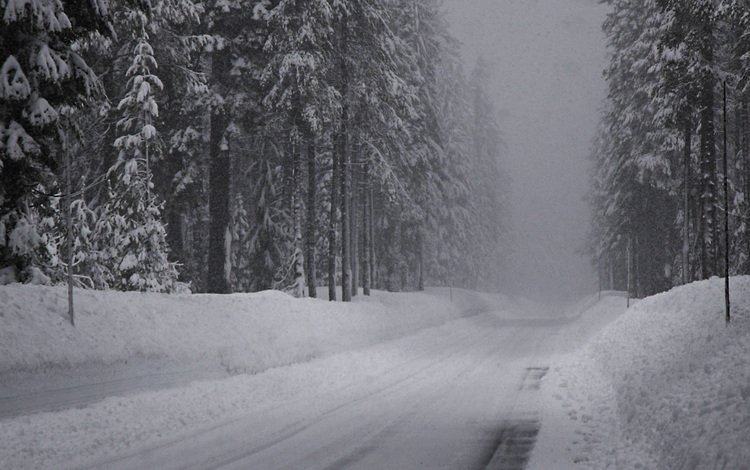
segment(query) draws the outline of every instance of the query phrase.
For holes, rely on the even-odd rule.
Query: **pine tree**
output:
[[[292,0],[282,0],[268,15],[271,32],[264,47],[272,54],[264,73],[264,81],[270,84],[269,91],[264,101],[267,107],[283,114],[281,125],[286,130],[289,153],[286,165],[291,173],[290,199],[294,237],[292,253],[292,261],[294,277],[292,290],[298,296],[305,295],[305,281],[309,281],[310,293],[314,297],[314,255],[316,235],[314,222],[308,221],[303,245],[302,228],[302,154],[307,153],[309,178],[307,201],[308,206],[315,206],[315,140],[322,131],[322,127],[330,118],[331,112],[326,103],[334,91],[326,82],[331,64],[333,25],[333,11],[327,0],[308,1]],[[310,260],[308,277],[305,279],[305,247]],[[314,218],[314,208],[308,211],[308,219]]]
[[[203,31],[202,19],[205,13],[205,3],[188,0],[157,0],[153,4],[151,43],[154,48],[154,55],[160,70],[159,75],[164,84],[164,90],[155,97],[159,106],[159,128],[164,144],[163,151],[152,167],[155,191],[165,204],[161,214],[166,225],[170,257],[180,265],[180,280],[190,284],[192,289],[200,292],[205,291],[205,267],[207,263],[207,224],[206,145],[207,137],[205,117],[209,109],[209,95],[201,60],[202,55],[213,45],[213,38]]]
[[[743,59],[746,47],[743,22],[748,16],[743,2],[706,0],[677,1],[665,0],[630,2],[614,0],[608,2],[612,9],[604,27],[613,56],[605,73],[610,90],[593,154],[595,163],[591,198],[594,214],[595,259],[607,259],[611,279],[623,282],[626,265],[633,266],[634,293],[640,295],[658,292],[678,282],[707,277],[719,272],[719,252],[733,252],[733,269],[742,269],[746,244],[742,222],[745,178],[743,173],[747,143]],[[730,98],[730,134],[727,151],[737,156],[740,164],[726,176],[729,180],[729,217],[738,220],[733,229],[741,241],[724,246],[718,235],[719,220],[716,155],[716,86],[719,75],[731,85],[737,84],[736,99]],[[674,276],[672,266],[680,266],[679,276]],[[698,145],[692,144],[697,134]]]
[[[208,254],[207,291],[214,293],[227,293],[231,291],[231,247],[236,241],[232,240],[231,213],[231,196],[235,191],[232,185],[233,174],[242,174],[238,159],[244,150],[232,145],[240,142],[240,137],[252,142],[249,132],[259,129],[261,94],[260,77],[266,58],[263,51],[263,44],[267,29],[266,15],[275,2],[255,0],[235,0],[227,2],[215,0],[209,3],[207,27],[214,40],[211,48],[208,81],[210,92],[210,122],[208,134],[209,239]]]
[[[365,195],[379,185],[388,192],[396,190],[404,203],[414,208],[412,198],[405,189],[405,184],[400,173],[402,162],[408,159],[408,134],[407,117],[417,117],[414,112],[415,88],[407,82],[406,75],[417,70],[406,66],[411,49],[400,33],[398,26],[400,8],[387,1],[373,2],[355,2],[340,12],[339,41],[345,40],[346,48],[337,47],[339,68],[345,68],[346,74],[339,73],[339,77],[347,76],[347,81],[339,81],[342,109],[338,125],[339,136],[338,143],[341,194],[342,284],[351,286],[354,294],[353,282],[358,276],[353,275],[362,263],[353,257],[368,251],[370,258],[368,263],[373,270],[374,236],[368,236],[369,248],[358,247],[361,229],[356,211],[362,205],[357,203],[357,187],[362,185]],[[368,178],[363,180],[361,170],[366,165],[368,169]],[[372,232],[372,219],[369,224]]]
[[[158,68],[149,39],[149,12],[137,9],[130,12],[130,19],[135,25],[136,42],[133,52],[132,63],[126,73],[129,89],[117,106],[122,115],[116,126],[124,134],[115,139],[114,146],[118,151],[117,162],[109,172],[115,181],[110,192],[110,199],[101,209],[95,232],[95,238],[103,247],[98,251],[108,253],[108,258],[101,261],[108,267],[111,276],[111,286],[123,290],[170,292],[176,289],[177,272],[175,265],[168,260],[168,251],[166,243],[166,231],[161,221],[161,205],[157,201],[153,189],[151,165],[154,158],[162,149],[154,124],[160,115],[154,94],[163,89],[163,84],[156,74]]]
[[[59,117],[65,108],[84,106],[101,92],[100,82],[84,59],[75,51],[73,45],[79,40],[94,34],[109,34],[108,3],[104,0],[98,0],[84,7],[77,2],[30,0],[3,2],[4,13],[0,21],[0,145],[0,268],[14,266],[28,279],[34,266],[43,266],[49,262],[51,248],[45,245],[34,222],[50,216],[50,194],[56,192],[58,184],[55,171],[65,150],[59,137],[65,132]]]

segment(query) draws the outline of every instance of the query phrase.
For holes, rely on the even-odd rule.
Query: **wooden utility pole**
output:
[[[725,293],[725,319],[727,326],[731,319],[730,308],[729,263],[729,251],[730,247],[729,240],[729,204],[728,181],[727,135],[727,101],[726,80],[723,83],[723,167],[724,205],[724,231],[725,251],[724,255]]]

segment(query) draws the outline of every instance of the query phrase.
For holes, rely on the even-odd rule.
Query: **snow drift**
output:
[[[392,370],[394,358],[404,354],[395,343],[411,347],[415,340],[429,351],[435,337],[453,339],[455,323],[474,321],[465,317],[504,303],[503,297],[453,290],[434,289],[424,293],[393,294],[376,291],[371,298],[359,296],[353,304],[294,298],[279,292],[226,295],[190,295],[184,296],[93,291],[77,292],[77,319],[75,329],[67,322],[65,289],[11,284],[0,288],[0,467],[5,468],[77,468],[82,465],[107,466],[95,462],[155,443],[164,443],[204,428],[230,423],[249,410],[268,410],[289,405],[290,397],[306,396],[303,391],[337,390],[344,377],[358,376],[361,382]],[[36,406],[36,398],[50,391],[76,394],[81,390],[90,395],[57,407]],[[3,415],[3,398],[15,398],[24,413]],[[170,370],[187,373],[187,381],[172,383]],[[111,394],[112,382],[127,384],[126,389]],[[204,374],[205,370],[223,371],[220,377]],[[130,383],[148,381],[145,388],[131,387]],[[106,394],[98,394],[99,385],[104,385]],[[87,383],[94,387],[78,387]]]
[[[601,332],[582,350],[560,361],[545,386],[549,409],[559,409],[545,425],[538,448],[539,455],[531,468],[540,468],[551,462],[543,460],[554,448],[568,454],[567,462],[557,462],[557,468],[648,468],[671,469],[746,468],[750,459],[750,292],[750,277],[731,278],[733,310],[732,324],[725,328],[724,319],[723,280],[716,278],[683,286],[638,302]]]
[[[425,293],[396,294],[377,292],[370,298],[359,296],[355,302],[347,304],[316,299],[297,299],[280,292],[270,291],[251,294],[214,295],[178,295],[130,293],[107,291],[76,291],[76,327],[68,324],[66,292],[64,288],[14,284],[0,287],[0,375],[12,373],[37,373],[95,365],[115,365],[130,362],[168,362],[172,364],[218,366],[230,373],[245,372],[252,373],[398,337],[429,326],[434,326],[467,313],[487,308],[500,298],[454,289],[451,301],[447,291],[438,289]]]

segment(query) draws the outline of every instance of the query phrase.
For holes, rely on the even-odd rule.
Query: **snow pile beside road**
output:
[[[549,435],[540,452],[546,452],[555,445],[568,454],[568,461],[556,468],[644,468],[677,469],[718,468],[746,468],[750,459],[750,302],[750,277],[732,278],[733,319],[728,329],[724,324],[723,280],[717,278],[688,285],[640,301],[601,332],[581,351],[560,361],[545,385],[548,398],[560,411],[550,421],[550,433],[568,429],[565,443],[556,442]]]
[[[750,277],[733,279],[734,321],[727,329],[724,324],[723,280],[717,278],[681,287],[638,303],[592,344],[590,354],[599,361],[617,393],[617,412],[626,439],[649,453],[660,468],[742,468],[750,462],[750,329]]]
[[[39,367],[49,363],[56,367],[66,361],[72,376],[86,370],[86,361],[158,361],[163,355],[178,361],[201,360],[206,356],[242,365],[252,371],[269,369],[257,374],[239,374],[219,379],[197,380],[179,386],[141,390],[136,393],[114,394],[77,406],[0,418],[0,468],[118,468],[109,460],[179,441],[215,429],[227,429],[225,436],[211,446],[227,446],[237,436],[246,439],[249,428],[261,436],[290,410],[339,409],[341,396],[347,404],[372,394],[369,383],[380,380],[379,391],[408,381],[417,372],[429,377],[445,357],[451,357],[477,333],[477,317],[459,318],[502,305],[504,297],[452,290],[432,289],[425,293],[391,294],[377,291],[371,298],[358,297],[354,303],[345,304],[309,299],[295,299],[277,292],[223,296],[196,295],[184,297],[103,292],[81,292],[78,297],[78,321],[75,329],[65,322],[65,290],[18,285],[0,288],[0,360],[3,366]],[[279,425],[281,435],[305,423]],[[13,385],[4,380],[13,372],[0,376],[0,389]],[[163,468],[131,464],[128,468]],[[303,362],[323,354],[325,359]],[[246,428],[248,414],[255,417]],[[197,467],[212,465],[195,461]]]
[[[312,299],[296,299],[280,292],[269,291],[252,294],[210,295],[177,295],[129,293],[109,291],[76,291],[76,328],[68,324],[66,290],[62,288],[14,284],[0,287],[0,375],[78,368],[90,365],[111,365],[136,362],[162,361],[178,364],[222,367],[229,372],[256,372],[402,336],[426,327],[438,325],[467,313],[489,308],[501,298],[454,289],[452,302],[446,289],[435,289],[427,293],[393,294],[376,291],[370,299],[360,295],[350,304]]]

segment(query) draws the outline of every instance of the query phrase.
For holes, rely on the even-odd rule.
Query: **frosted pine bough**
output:
[[[64,150],[57,137],[64,127],[60,120],[60,109],[69,105],[76,105],[92,97],[101,87],[87,63],[72,49],[75,38],[106,29],[106,7],[100,0],[93,3],[95,13],[85,18],[77,18],[75,29],[60,0],[8,0],[1,2],[3,37],[13,48],[3,48],[11,53],[0,57],[0,255],[3,260],[3,268],[34,282],[42,282],[39,267],[50,273],[58,261],[55,240],[42,233],[49,227],[52,216],[49,199],[39,196],[55,191],[57,186],[54,168]]]

